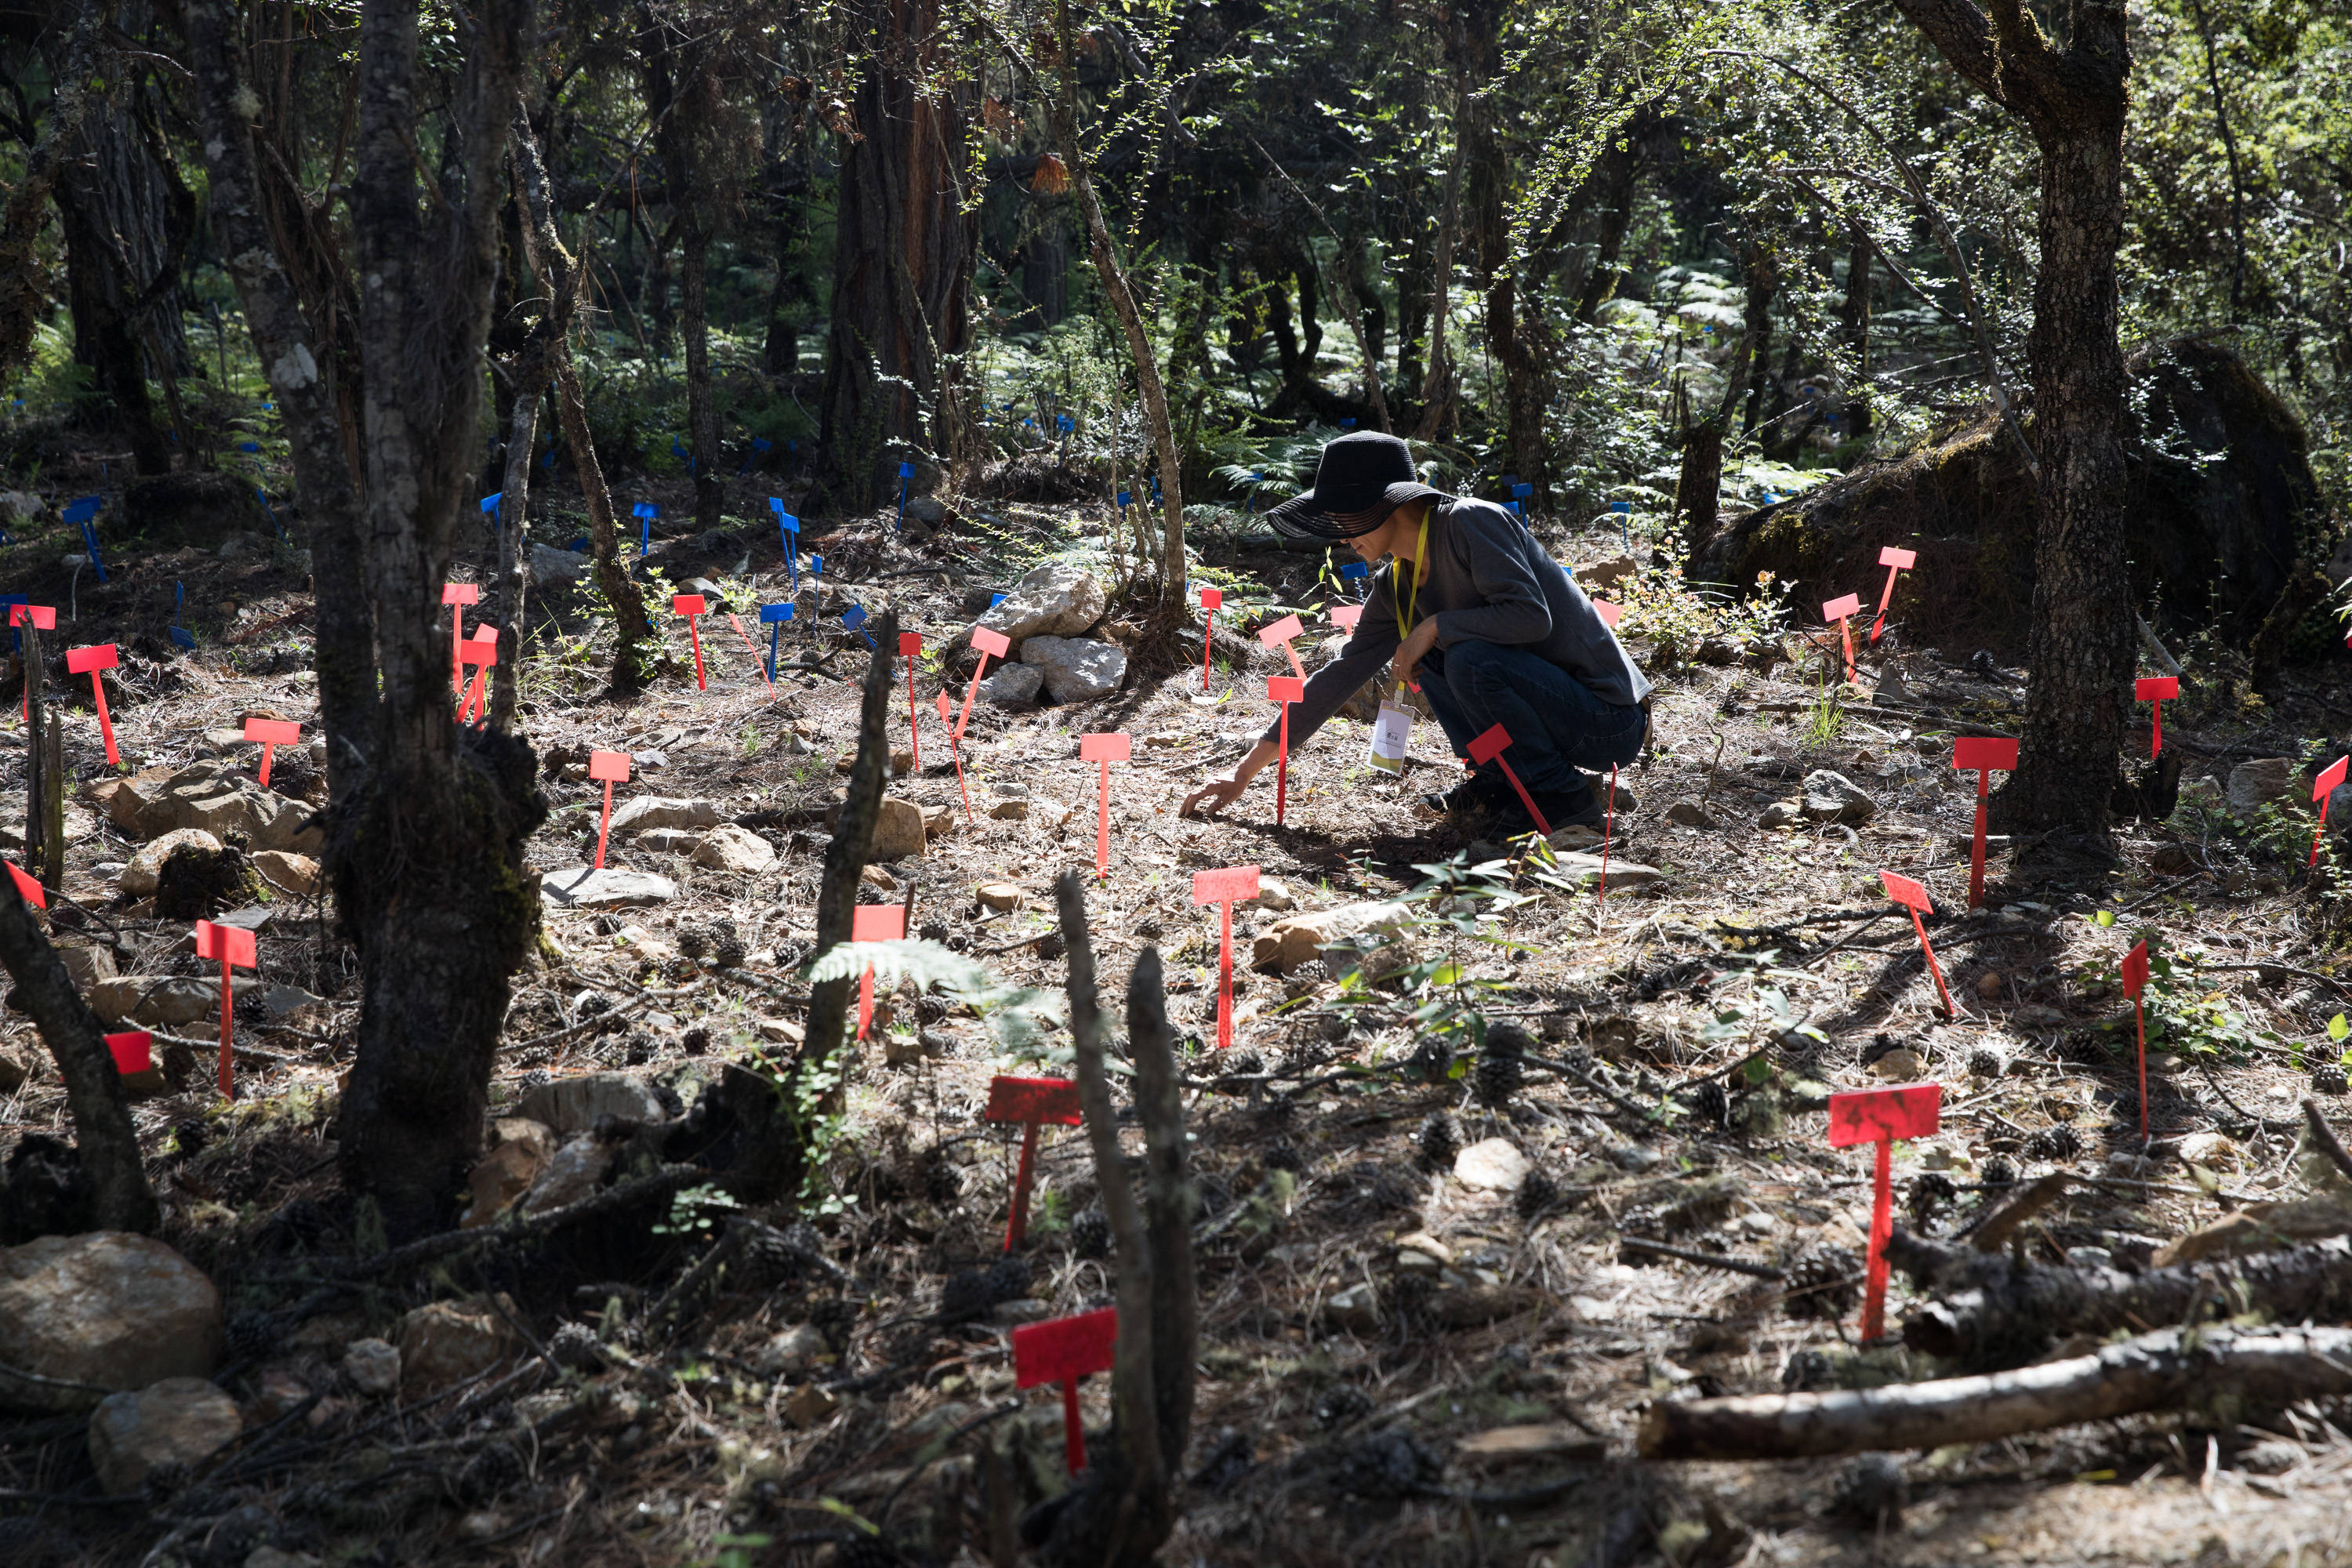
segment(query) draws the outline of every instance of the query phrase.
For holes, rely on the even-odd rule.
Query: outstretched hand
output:
[[[1229,774],[1208,780],[1202,787],[1186,796],[1180,810],[1180,816],[1191,816],[1202,810],[1213,816],[1236,800],[1246,787],[1247,780]]]

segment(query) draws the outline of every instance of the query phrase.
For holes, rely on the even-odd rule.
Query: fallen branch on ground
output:
[[[2352,1394],[2352,1329],[2299,1329],[2269,1331],[2168,1330],[2104,1348],[2096,1353],[2005,1372],[1864,1390],[1654,1403],[1643,1420],[1637,1448],[1643,1458],[1736,1460],[1829,1456],[1985,1442],[2025,1432],[2224,1400],[2232,1422],[2306,1399]]]

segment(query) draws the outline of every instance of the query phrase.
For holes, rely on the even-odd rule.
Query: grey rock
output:
[[[927,841],[927,833],[922,811],[915,803],[887,795],[882,801],[869,858],[886,862],[924,854]]]
[[[672,901],[678,895],[676,884],[668,879],[656,875],[609,868],[598,869],[575,866],[545,874],[541,884],[543,901],[558,908],[604,910],[657,905]]]
[[[184,976],[132,975],[104,980],[92,986],[89,994],[91,1009],[104,1022],[110,1025],[128,1020],[151,1027],[172,1027],[193,1023],[216,1009],[218,1003],[217,981]],[[249,980],[242,977],[233,982],[232,995],[242,995]]]
[[[160,835],[134,852],[118,879],[118,889],[124,896],[136,899],[152,896],[158,886],[162,866],[176,849],[189,846],[217,855],[224,848],[219,837],[202,828],[178,828]]]
[[[615,833],[657,828],[701,829],[715,826],[724,819],[719,802],[708,799],[682,799],[648,795],[635,798],[615,809],[609,826]]]
[[[824,1334],[813,1325],[804,1323],[774,1335],[754,1355],[754,1367],[768,1376],[798,1377],[813,1370],[830,1350]]]
[[[738,875],[760,875],[772,869],[779,861],[775,850],[764,838],[739,826],[725,824],[712,830],[692,849],[691,859],[698,866]]]
[[[1055,702],[1083,701],[1108,696],[1118,690],[1128,670],[1125,652],[1110,644],[1096,640],[1043,635],[1031,637],[1021,645],[1020,658],[1024,665],[1042,668],[1045,690]]]
[[[358,1392],[368,1397],[384,1397],[397,1391],[401,1379],[402,1365],[399,1349],[383,1339],[369,1337],[352,1342],[346,1346],[341,1365],[347,1378]]]
[[[2226,796],[2231,811],[2242,816],[2252,816],[2264,804],[2293,805],[2297,797],[2296,764],[2289,758],[2269,758],[2243,762],[2231,769],[2227,783]]]
[[[1808,820],[1856,826],[1870,820],[1878,811],[1876,801],[1842,774],[1830,770],[1817,770],[1805,775],[1802,785],[1802,813]]]
[[[1507,1140],[1492,1137],[1461,1150],[1453,1164],[1454,1178],[1471,1188],[1501,1193],[1515,1192],[1526,1180],[1532,1167],[1527,1157]]]
[[[578,583],[585,579],[593,563],[590,556],[534,542],[531,548],[531,572],[533,587],[543,590],[559,584]]]
[[[1612,856],[1606,862],[1606,889],[1611,892],[1637,890],[1664,882],[1666,874],[1654,868]],[[1603,875],[1601,856],[1578,851],[1558,854],[1557,875],[1575,879],[1580,887],[1589,888]]]
[[[931,496],[915,496],[908,500],[905,510],[906,519],[929,525],[935,525],[944,521],[947,511],[942,502]]]
[[[102,981],[117,977],[119,971],[111,948],[67,945],[56,949],[76,987],[85,993]]]
[[[1358,1332],[1372,1332],[1380,1327],[1378,1293],[1370,1282],[1361,1282],[1334,1293],[1324,1301],[1324,1316],[1335,1326]]]
[[[1677,801],[1669,806],[1666,814],[1668,821],[1676,825],[1712,829],[1717,826],[1716,820],[1697,802]]]
[[[117,1496],[138,1493],[151,1470],[161,1465],[197,1467],[236,1439],[243,1426],[236,1401],[204,1378],[181,1376],[162,1379],[140,1391],[117,1393],[101,1401],[92,1416],[87,1442],[103,1491]]]
[[[980,617],[979,625],[1002,633],[1016,645],[1036,636],[1073,637],[1090,629],[1102,615],[1107,601],[1101,584],[1085,570],[1068,563],[1054,562],[1038,567],[1024,576],[1004,599]]]
[[[1000,708],[1024,707],[1035,703],[1045,682],[1045,670],[1026,663],[1001,663],[980,683],[980,695]]]
[[[590,1196],[603,1183],[622,1152],[622,1145],[603,1142],[590,1133],[575,1137],[558,1150],[521,1200],[522,1213],[534,1214],[560,1208]]]
[[[660,1121],[667,1116],[661,1099],[644,1079],[624,1072],[601,1072],[551,1080],[534,1087],[519,1103],[513,1113],[567,1135],[590,1131],[601,1118],[609,1115],[634,1121]]]
[[[1791,826],[1803,818],[1801,802],[1790,800],[1776,801],[1767,806],[1759,817],[1759,828],[1769,830]]]
[[[0,1252],[0,1365],[107,1392],[142,1388],[166,1377],[207,1376],[216,1369],[225,1349],[219,1296],[208,1278],[170,1247],[152,1238],[121,1233],[94,1232],[74,1237],[47,1237]],[[0,1377],[0,1408],[56,1413],[90,1408],[103,1394]]]

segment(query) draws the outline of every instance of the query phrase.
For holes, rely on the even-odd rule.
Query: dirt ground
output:
[[[1651,1466],[1631,1446],[1650,1401],[1930,1376],[1924,1357],[1856,1344],[1852,1279],[1869,1223],[1868,1152],[1826,1146],[1826,1093],[1921,1078],[1944,1084],[1942,1131],[1896,1152],[1897,1216],[1936,1237],[1963,1231],[2016,1183],[2063,1164],[2084,1178],[2022,1234],[2035,1261],[2103,1256],[2126,1268],[2236,1206],[2305,1191],[2297,1105],[2352,994],[2336,975],[2341,915],[2294,849],[2294,811],[2249,826],[2196,783],[2252,757],[2308,758],[2342,697],[2341,662],[2293,673],[2300,695],[2263,705],[2198,682],[2164,720],[2189,787],[2170,821],[2122,826],[2110,845],[1995,841],[1986,913],[1966,914],[1972,783],[1948,765],[1955,729],[2016,731],[2023,672],[1970,666],[1972,649],[1905,650],[1898,700],[1874,656],[1843,697],[1798,635],[1691,634],[1700,611],[1659,577],[1624,585],[1626,641],[1659,682],[1654,756],[1627,773],[1607,852],[1658,875],[1608,897],[1488,862],[1504,851],[1416,804],[1450,774],[1428,721],[1401,782],[1364,766],[1365,726],[1339,719],[1294,755],[1284,824],[1268,775],[1221,820],[1181,817],[1181,797],[1255,736],[1278,656],[1222,637],[1206,697],[1198,665],[1147,670],[1101,703],[1015,713],[976,706],[957,779],[930,699],[955,678],[935,653],[1045,552],[1100,543],[1084,510],[977,503],[920,546],[869,519],[823,540],[833,596],[783,647],[831,657],[771,690],[721,614],[703,624],[709,689],[696,689],[679,624],[667,673],[634,701],[604,694],[608,632],[562,590],[525,658],[524,716],[554,809],[530,856],[547,872],[593,854],[599,795],[573,772],[590,747],[633,752],[637,775],[614,792],[712,800],[778,852],[773,871],[739,877],[616,835],[608,863],[674,879],[674,901],[604,914],[550,910],[543,962],[520,979],[493,1098],[508,1107],[542,1076],[637,1068],[688,1099],[710,1060],[798,1038],[827,794],[853,741],[865,644],[832,617],[853,601],[926,637],[915,685],[923,767],[892,781],[940,830],[921,856],[868,868],[869,895],[1013,982],[1061,987],[1050,880],[1094,860],[1097,779],[1076,738],[1123,729],[1135,760],[1112,767],[1111,876],[1088,900],[1107,994],[1149,942],[1167,954],[1199,1184],[1202,1358],[1176,1563],[2329,1563],[2352,1561],[2352,1440],[2325,1403],[2224,1424],[2168,1414],[1901,1457],[1907,1504],[1857,1503],[1843,1461]],[[479,1249],[383,1279],[278,1344],[245,1344],[236,1391],[263,1425],[315,1396],[242,1463],[148,1507],[102,1506],[77,1426],[0,1421],[0,1561],[247,1563],[258,1544],[352,1563],[1012,1563],[1001,1529],[1059,1482],[1059,1408],[1052,1389],[1013,1390],[1007,1325],[1109,1303],[1091,1162],[1075,1131],[1046,1136],[1022,1268],[999,1265],[1016,1139],[978,1117],[1002,1058],[977,1018],[898,995],[856,1066],[814,1229],[829,1268],[734,1269],[669,1320],[651,1311],[709,1244],[688,1211],[648,1242]],[[352,960],[314,900],[279,894],[262,933],[262,977],[319,999],[239,1027],[239,1101],[221,1105],[200,1069],[135,1107],[171,1240],[220,1282],[236,1330],[307,1295],[320,1260],[372,1251],[332,1166],[333,1100],[356,1027]],[[313,721],[303,563],[285,549],[124,553],[103,587],[65,572],[61,531],[0,554],[8,589],[72,605],[60,638],[124,645],[115,724],[131,767],[249,753],[223,734],[252,712]],[[1232,1054],[1214,1052],[1216,914],[1191,903],[1192,871],[1248,863],[1284,883],[1299,910],[1423,893],[1392,978],[1242,972]],[[369,1402],[339,1380],[340,1346],[429,1300],[498,1296],[538,1346],[580,1322],[604,1347],[577,1365],[541,1354],[437,1400]],[[113,945],[125,973],[198,973],[184,931],[115,891],[134,844],[79,807],[58,931]],[[1291,606],[1324,638],[1314,558],[1268,549],[1215,558],[1238,633]],[[709,574],[742,612],[779,593],[776,542],[751,524],[663,552],[672,582]],[[2142,935],[2171,960],[2144,1154],[2117,960]],[[1817,768],[1840,772],[1876,804],[1862,823],[1759,826]],[[1957,1016],[1947,1019],[1880,870],[1924,880]],[[54,1068],[0,1098],[0,1144],[70,1131]],[[1514,1197],[1457,1180],[1449,1149],[1507,1138],[1536,1173]],[[1517,1083],[1481,1065],[1471,1019],[1528,1029],[1536,1047]],[[764,1346],[803,1322],[824,1336],[816,1367],[780,1374]],[[79,784],[106,773],[89,713],[70,720],[68,765]],[[1553,534],[1556,554],[1584,566],[1618,552],[1613,537]],[[1627,1246],[1627,1238],[1782,1271],[1768,1279]],[[173,580],[186,583],[193,654],[165,637]],[[38,1062],[38,1038],[12,1013],[0,1050]],[[1238,911],[1241,953],[1286,910]],[[1108,1429],[1108,1378],[1085,1389],[1089,1426]],[[1499,1454],[1475,1439],[1518,1426],[1545,1432]],[[1019,887],[1020,908],[983,908],[976,888]],[[719,921],[733,922],[740,962],[712,956]],[[0,758],[0,791],[22,784],[22,749]],[[281,789],[324,789],[298,755]],[[848,1542],[876,1523],[898,1556]]]

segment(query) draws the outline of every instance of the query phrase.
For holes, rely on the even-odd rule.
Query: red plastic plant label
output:
[[[1222,607],[1223,602],[1223,594],[1221,589],[1213,588],[1203,588],[1199,591],[1200,603],[1204,610],[1213,611]]]
[[[57,610],[52,606],[23,605],[11,605],[9,625],[14,627],[28,624],[38,630],[55,629]]]
[[[982,1119],[989,1121],[1076,1126],[1083,1122],[1078,1086],[1074,1080],[997,1076],[992,1079]]]
[[[1006,634],[985,627],[975,627],[971,637],[971,644],[988,656],[1002,659],[1009,654],[1010,641]]]
[[[1196,906],[1239,901],[1255,897],[1260,889],[1260,867],[1251,865],[1195,872],[1192,881],[1193,902]]]
[[[1882,871],[1882,879],[1888,897],[1896,903],[1918,911],[1929,911],[1932,908],[1932,901],[1927,891],[1922,883],[1890,871]]]
[[[863,942],[904,940],[906,909],[902,904],[857,905],[853,911],[852,941]]]
[[[1908,569],[1916,566],[1916,555],[1915,551],[1888,546],[1882,548],[1879,558],[1880,564],[1898,569]]]
[[[1094,762],[1126,762],[1131,760],[1131,737],[1126,731],[1088,733],[1080,736],[1080,760]]]
[[[298,722],[255,718],[247,718],[244,727],[244,737],[247,741],[271,745],[294,743],[299,740],[301,727]]]
[[[1257,636],[1263,644],[1270,647],[1285,645],[1303,633],[1303,625],[1298,616],[1292,613],[1259,629]]]
[[[1468,754],[1474,763],[1482,765],[1496,758],[1512,742],[1504,725],[1497,723],[1470,742],[1467,747]]]
[[[630,752],[595,750],[591,752],[588,765],[588,775],[591,780],[612,782],[626,782],[630,776],[632,758]]]
[[[257,962],[256,935],[253,931],[240,927],[218,924],[208,921],[198,921],[195,926],[196,954],[199,958],[219,962],[238,967],[255,967]]]
[[[898,651],[903,657],[912,658],[919,655],[922,649],[922,637],[920,633],[911,632],[901,632],[898,637]]]
[[[2346,782],[2348,768],[2352,768],[2352,755],[2339,759],[2318,775],[2315,782],[2312,796],[2314,801],[2324,805],[2333,791]]]
[[[67,652],[67,667],[69,673],[77,674],[93,673],[102,669],[119,667],[119,651],[116,644],[84,646]]]
[[[1012,1338],[1017,1387],[1027,1388],[1051,1383],[1067,1382],[1112,1369],[1118,1330],[1118,1309],[1108,1308],[1091,1312],[1014,1328]]]
[[[1623,612],[1622,605],[1594,598],[1591,602],[1594,609],[1605,626],[1613,631],[1620,622]]]
[[[1330,610],[1328,617],[1337,626],[1352,633],[1360,621],[1364,607],[1361,604],[1334,605]]]
[[[128,1076],[148,1072],[152,1069],[152,1032],[142,1030],[107,1034],[103,1037],[119,1074]]]
[[[1983,770],[2014,771],[2018,765],[2020,742],[2013,740],[1988,737],[1962,737],[1956,739],[1952,766],[1960,771]]]
[[[951,723],[952,704],[946,692],[943,689],[936,696],[936,710],[942,723]]]
[[[1908,1140],[1932,1135],[1939,1130],[1941,1085],[1926,1084],[1834,1094],[1829,1099],[1829,1143],[1840,1147],[1886,1140]]]
[[[2138,678],[2135,682],[2136,700],[2139,701],[2154,702],[2177,699],[2179,695],[2179,679],[2174,677]]]
[[[1858,614],[1860,604],[1858,594],[1851,594],[1827,602],[1822,605],[1822,616],[1824,622],[1833,622],[1843,620]]]
[[[1297,677],[1277,677],[1268,678],[1268,700],[1277,704],[1287,704],[1304,701],[1304,680]]]
[[[14,863],[6,864],[16,889],[25,901],[37,908],[46,909],[46,891],[37,880]]]
[[[707,613],[706,596],[701,595],[677,595],[673,596],[673,610],[679,616],[691,617],[699,616]]]
[[[2144,939],[2126,954],[2120,966],[2120,977],[2126,994],[2136,1001],[2140,998],[2150,973],[2147,943]]]
[[[479,585],[474,584],[445,583],[441,603],[445,605],[462,605],[478,604],[479,599]]]

